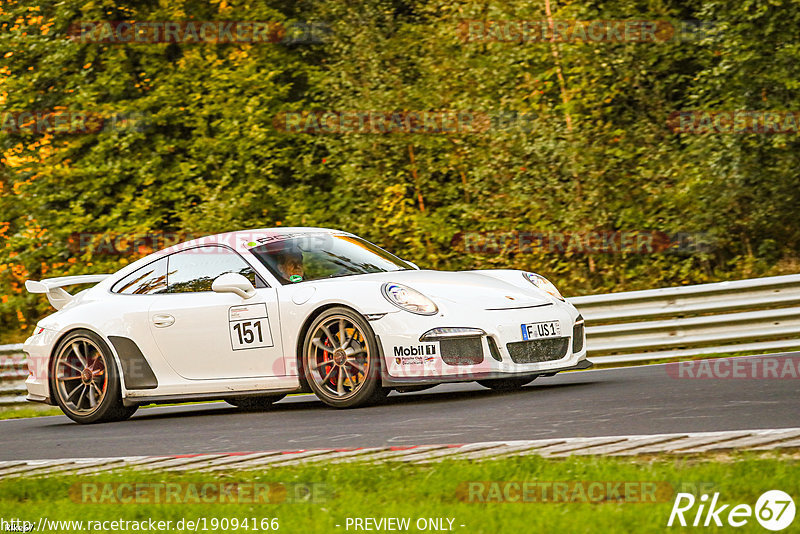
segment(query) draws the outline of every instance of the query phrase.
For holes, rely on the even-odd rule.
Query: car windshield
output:
[[[382,249],[362,239],[348,235],[324,233],[315,234],[297,234],[293,236],[277,236],[265,244],[249,249],[267,269],[283,284],[291,284],[305,281],[372,273],[414,269],[411,265]]]

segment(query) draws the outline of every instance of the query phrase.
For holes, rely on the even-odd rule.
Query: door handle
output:
[[[155,314],[152,319],[153,319],[153,323],[155,327],[161,328],[168,327],[174,324],[175,320],[174,316],[167,314]]]

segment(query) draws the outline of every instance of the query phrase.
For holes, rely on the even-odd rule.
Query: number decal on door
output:
[[[231,340],[233,350],[238,350],[273,346],[273,344],[267,312],[266,304],[251,305],[231,307],[229,315],[229,321]]]
[[[238,336],[239,345],[247,344],[251,344],[255,341],[262,344],[263,340],[261,325],[261,320],[253,322],[247,321],[233,324],[233,328],[236,332]],[[256,337],[255,333],[257,333],[257,339]]]

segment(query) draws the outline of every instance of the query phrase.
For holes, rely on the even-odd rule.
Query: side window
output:
[[[165,292],[167,288],[167,258],[162,258],[143,267],[126,276],[112,287],[112,292],[124,294],[153,294]]]
[[[263,287],[254,270],[238,255],[229,249],[218,246],[206,246],[189,249],[172,255],[168,257],[168,286],[166,292],[171,293],[198,292],[211,291],[213,281],[222,274],[231,273],[238,273],[248,278],[255,287]]]

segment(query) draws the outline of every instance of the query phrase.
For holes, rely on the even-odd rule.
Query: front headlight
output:
[[[409,287],[395,283],[387,283],[382,286],[382,292],[384,296],[389,302],[403,310],[413,313],[423,315],[433,315],[437,313],[438,309],[435,303],[423,294]]]
[[[540,275],[524,271],[523,276],[535,286],[560,300],[564,301],[564,298],[553,284],[548,280]]]

